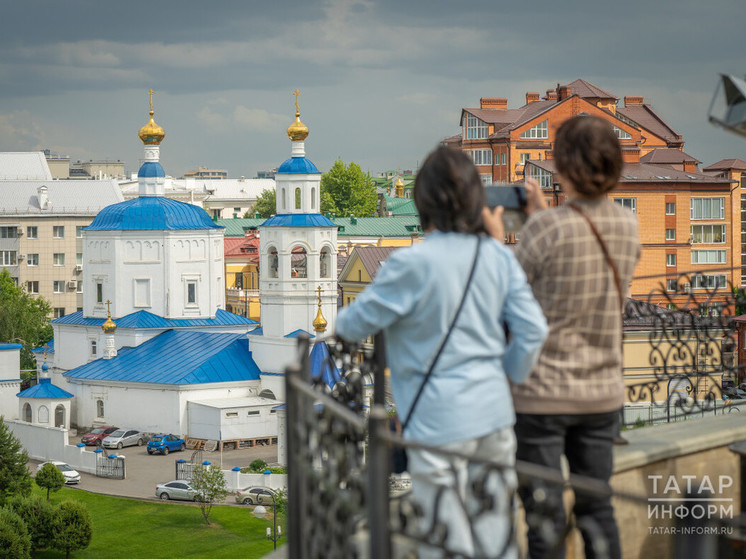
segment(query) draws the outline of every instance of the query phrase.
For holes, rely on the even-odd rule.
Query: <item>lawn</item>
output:
[[[198,506],[190,504],[151,502],[95,494],[63,487],[59,492],[52,494],[50,500],[55,503],[68,499],[85,503],[93,521],[93,536],[89,548],[71,554],[72,558],[174,558],[239,558],[252,559],[262,557],[273,550],[273,543],[266,539],[266,528],[272,524],[272,515],[267,519],[256,519],[252,513],[253,507],[241,507],[225,506],[214,507],[210,516],[210,525],[206,524]],[[50,551],[36,553],[38,559],[61,559],[65,557],[65,553]],[[34,491],[43,493],[34,486]]]

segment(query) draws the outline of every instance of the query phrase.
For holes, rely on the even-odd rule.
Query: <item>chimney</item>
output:
[[[537,92],[527,92],[526,95],[526,104],[529,104],[540,100],[540,94]]]
[[[572,89],[568,86],[559,86],[557,92],[558,90],[558,101],[561,101],[568,98],[572,95]]]
[[[48,201],[49,203],[47,192],[48,190],[46,186],[40,186],[37,190],[38,201],[40,209],[44,210],[48,209]]]
[[[501,97],[481,97],[480,100],[480,109],[507,109],[507,98]]]
[[[557,91],[554,89],[550,89],[546,91],[546,95],[545,99],[548,100],[557,100]]]
[[[624,103],[625,107],[627,107],[633,105],[641,105],[645,102],[642,96],[625,96],[624,99]]]

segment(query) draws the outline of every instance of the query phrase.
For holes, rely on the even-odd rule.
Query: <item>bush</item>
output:
[[[54,535],[52,543],[52,547],[66,553],[66,557],[69,558],[70,552],[86,548],[90,543],[92,536],[92,520],[85,506],[81,503],[74,501],[64,501],[59,505],[54,524]]]
[[[266,470],[267,466],[266,462],[260,459],[256,459],[250,463],[249,468],[249,473],[262,473]]]
[[[51,546],[54,533],[54,526],[57,512],[57,508],[41,497],[36,495],[26,497],[22,496],[15,496],[10,498],[7,503],[6,507],[18,514],[25,524],[30,537],[32,551],[41,550],[45,549]]]
[[[0,511],[0,558],[17,559],[23,559],[30,558],[31,542],[26,526],[20,516],[8,508],[2,508]]]

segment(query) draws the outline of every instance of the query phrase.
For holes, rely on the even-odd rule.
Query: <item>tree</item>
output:
[[[35,551],[45,549],[51,546],[53,538],[55,521],[57,512],[57,508],[37,495],[32,495],[27,497],[21,496],[14,496],[9,499],[6,506],[21,517],[28,531],[31,541],[31,549],[33,555]]]
[[[92,536],[93,527],[91,518],[84,504],[74,501],[64,501],[59,505],[54,524],[54,534],[52,543],[52,547],[66,553],[66,558],[69,558],[70,552],[85,549],[90,543]]]
[[[249,468],[250,473],[262,473],[266,470],[267,466],[266,462],[260,459],[256,459],[250,463]]]
[[[49,322],[48,317],[51,312],[51,306],[44,298],[31,296],[20,287],[16,285],[15,281],[7,270],[3,269],[0,273],[0,342],[11,343],[22,343],[23,347],[21,351],[21,369],[36,369],[36,362],[30,350],[43,344],[52,338],[52,328]]]
[[[57,491],[65,485],[65,478],[61,471],[54,465],[50,463],[46,463],[36,474],[35,481],[38,486],[47,490],[47,501],[49,503],[50,491]]]
[[[30,493],[32,485],[31,477],[27,469],[28,455],[18,439],[12,434],[0,415],[0,499],[4,500],[11,495],[26,495]]]
[[[325,213],[333,213],[337,216],[344,217],[351,215],[358,217],[366,217],[373,216],[376,210],[378,200],[375,186],[370,176],[362,171],[359,165],[353,162],[346,166],[339,158],[331,168],[321,176],[321,211]]]
[[[264,189],[257,199],[252,212],[247,212],[243,217],[253,217],[255,212],[258,213],[260,218],[268,218],[276,213],[276,190]]]
[[[195,469],[191,482],[191,486],[198,491],[196,500],[199,504],[204,518],[207,524],[210,524],[209,517],[213,505],[217,502],[222,502],[225,498],[228,492],[224,475],[222,471],[214,465],[200,466]]]
[[[26,526],[20,516],[11,510],[3,507],[0,511],[0,558],[17,559],[25,559],[30,557],[31,541]]]

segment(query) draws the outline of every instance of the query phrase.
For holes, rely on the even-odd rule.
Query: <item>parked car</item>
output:
[[[276,493],[270,488],[262,486],[250,486],[235,492],[235,498],[236,502],[248,505],[255,505],[259,504],[264,505],[273,505],[274,503],[273,497],[276,498]]]
[[[112,426],[101,426],[93,429],[89,432],[83,435],[81,439],[82,443],[88,446],[102,446],[103,439],[118,429],[118,427]]]
[[[126,446],[131,446],[135,445],[142,446],[145,442],[145,438],[144,434],[136,430],[130,430],[118,429],[103,439],[103,446],[107,448],[115,448],[120,449]]]
[[[724,399],[726,398],[733,399],[742,399],[746,398],[746,383],[741,383],[737,388],[734,381],[730,380],[722,380],[722,391]]]
[[[155,495],[162,500],[170,500],[168,499],[181,500],[196,501],[198,496],[198,491],[191,486],[188,481],[182,480],[175,480],[165,483],[156,485]]]
[[[48,461],[40,464],[37,468],[37,474],[45,464],[52,464],[62,473],[65,478],[65,484],[76,484],[80,482],[81,477],[79,473],[74,469],[66,463],[58,461]]]
[[[171,451],[185,450],[186,446],[185,440],[173,434],[156,434],[151,437],[147,445],[147,452],[151,455],[156,452],[166,455]]]

